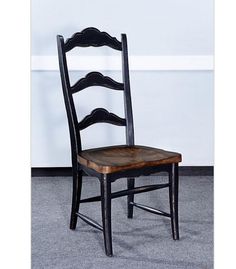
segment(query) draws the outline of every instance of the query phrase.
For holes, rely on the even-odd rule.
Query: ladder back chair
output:
[[[136,145],[134,142],[134,131],[130,87],[128,57],[127,42],[127,38],[125,34],[121,34],[121,42],[105,32],[101,32],[97,29],[91,27],[75,34],[64,42],[63,36],[58,35],[57,38],[59,65],[64,99],[67,115],[70,135],[73,183],[72,203],[70,223],[70,229],[75,230],[78,217],[90,225],[102,231],[104,236],[105,252],[107,256],[113,256],[112,243],[111,212],[111,200],[118,197],[127,196],[127,214],[128,218],[133,218],[133,208],[136,207],[155,214],[170,218],[171,222],[172,234],[174,240],[179,240],[178,213],[178,165],[181,160],[181,154],[160,149]],[[106,46],[116,50],[121,51],[122,59],[122,72],[123,82],[118,82],[109,77],[105,76],[98,72],[90,72],[85,77],[80,79],[73,85],[70,84],[67,62],[66,53],[76,47],[88,47],[91,46],[95,47]],[[102,108],[96,108],[90,114],[80,121],[78,121],[75,107],[73,99],[73,95],[90,86],[102,86],[114,90],[123,91],[124,97],[124,102],[125,118],[121,118],[114,114]],[[113,146],[83,150],[81,143],[80,131],[96,123],[107,123],[125,127],[126,131],[126,145]],[[145,205],[139,204],[134,202],[134,194],[142,193],[155,190],[169,187],[169,194],[170,214]],[[96,177],[100,180],[101,195],[85,199],[81,199],[82,176],[83,172],[88,175]],[[102,226],[89,217],[79,212],[80,203],[96,202],[101,200]],[[168,183],[160,184],[147,185],[139,187],[135,187],[135,177],[146,176],[158,172],[167,172],[169,176]],[[120,178],[127,178],[127,189],[117,192],[111,193],[111,183]]]

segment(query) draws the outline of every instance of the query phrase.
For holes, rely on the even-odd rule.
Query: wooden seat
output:
[[[99,148],[93,149],[85,150],[78,154],[78,159],[79,163],[100,173],[107,174],[125,170],[130,169],[142,168],[150,166],[154,166],[164,164],[169,164],[181,162],[181,154],[167,151],[160,149],[137,145],[133,146],[119,145],[121,146],[116,146]]]

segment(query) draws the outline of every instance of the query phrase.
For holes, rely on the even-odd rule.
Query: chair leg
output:
[[[179,232],[178,213],[178,187],[179,183],[178,170],[178,164],[172,164],[172,167],[170,172],[169,173],[169,185],[170,183],[169,189],[169,193],[170,209],[171,221],[172,235],[174,240],[178,240],[179,238]]]
[[[128,210],[127,215],[128,218],[133,218],[133,205],[129,203],[131,202],[134,202],[134,194],[130,194],[132,195],[128,195],[127,198],[127,206]],[[127,178],[127,188],[129,189],[133,189],[135,185],[135,179],[133,178]]]
[[[107,256],[113,256],[112,243],[112,239],[111,220],[111,182],[108,181],[106,175],[104,174],[101,179],[101,202],[102,216],[103,230],[104,238],[105,252]]]
[[[70,229],[75,230],[76,228],[77,220],[78,216],[75,214],[77,213],[79,209],[81,193],[82,183],[82,172],[81,170],[78,172],[73,172],[73,186],[72,203],[71,214],[70,225]]]

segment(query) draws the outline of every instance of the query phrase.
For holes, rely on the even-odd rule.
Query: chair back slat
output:
[[[77,81],[71,88],[72,93],[75,93],[80,91],[88,87],[93,86],[101,86],[115,90],[124,90],[124,84],[122,83],[120,83],[107,76],[103,76],[101,73],[97,72],[90,72],[83,78]]]
[[[115,125],[122,126],[126,126],[126,121],[124,118],[120,118],[120,117],[114,114],[107,111],[106,109],[102,108],[97,108],[92,111],[90,115],[86,116],[83,120],[78,123],[77,128],[80,130],[82,130],[93,124],[98,123],[109,123]]]
[[[122,46],[121,42],[116,39],[117,38],[111,36],[107,33],[105,32],[101,32],[97,29],[92,27],[88,28],[87,28],[80,32],[76,33],[70,38],[66,40],[65,45],[65,51],[67,52],[74,48],[78,46],[81,47],[87,47],[92,46],[94,47],[107,46],[120,51],[122,50]]]

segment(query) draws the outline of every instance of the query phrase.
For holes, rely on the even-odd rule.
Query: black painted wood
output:
[[[112,48],[117,50],[121,50],[122,49],[121,44],[121,42],[116,39],[117,38],[111,36],[107,33],[105,32],[101,32],[97,29],[93,27],[89,27],[80,32],[76,33],[70,38],[66,40],[65,45],[65,51],[67,52],[78,46],[81,47],[85,47],[94,46],[92,47],[108,46]]]
[[[169,187],[169,183],[165,184],[159,184],[147,185],[134,188],[130,188],[126,190],[119,191],[117,192],[111,193],[111,199],[113,199],[129,195],[134,194],[142,193],[151,191],[155,190]],[[93,197],[92,197],[80,200],[80,203],[84,203],[101,201],[101,196],[95,196]]]
[[[76,228],[78,214],[80,203],[81,192],[82,186],[82,172],[80,169],[77,173],[75,172],[74,171],[73,178],[73,185],[72,202],[71,215],[70,224],[70,228],[71,230],[75,230]]]
[[[155,214],[167,217],[171,217],[171,215],[170,214],[160,210],[144,205],[137,203],[131,202],[132,205],[138,208],[154,214]]]
[[[125,116],[127,120],[126,137],[126,141],[127,145],[134,145],[134,133],[133,116],[131,98],[130,87],[129,68],[128,57],[128,53],[127,38],[125,34],[121,34],[122,42],[122,72],[124,84],[124,100]]]
[[[158,165],[160,166],[149,167],[145,167],[141,169],[131,169],[123,171],[107,174],[107,179],[111,182],[113,182],[120,178],[131,177],[149,176],[149,175],[158,173],[162,172],[169,173],[171,169],[171,165]],[[90,168],[82,165],[80,163],[80,168],[89,176],[95,177],[99,179],[100,179],[101,175],[101,174],[93,169]]]
[[[112,242],[111,213],[111,182],[108,181],[106,177],[106,175],[102,175],[101,178],[101,206],[102,214],[103,230],[105,247],[105,251],[107,256],[111,256],[113,255]]]
[[[65,51],[64,42],[64,38],[58,34],[57,39],[58,53],[59,63],[59,67],[61,78],[62,87],[65,105],[70,133],[71,151],[72,171],[73,181],[72,204],[71,208],[70,229],[75,230],[77,222],[77,217],[76,212],[79,208],[79,204],[82,182],[82,177],[80,183],[78,179],[82,176],[82,172],[79,172],[79,165],[77,161],[77,156],[79,151],[81,151],[81,143],[80,134],[76,127],[77,122],[78,122],[75,108],[72,96],[70,89],[70,84],[68,71]]]
[[[179,238],[178,223],[178,164],[172,164],[160,165],[153,167],[134,168],[106,174],[102,174],[77,162],[77,156],[82,150],[80,131],[94,123],[104,122],[126,127],[126,144],[130,146],[134,146],[134,129],[130,87],[127,38],[125,34],[121,34],[121,42],[114,37],[105,32],[101,32],[97,29],[91,27],[75,34],[64,42],[64,38],[58,34],[57,39],[59,64],[62,86],[70,134],[73,184],[72,206],[70,228],[75,230],[78,216],[86,222],[96,228],[103,231],[104,237],[105,251],[107,256],[113,256],[112,243],[111,214],[111,200],[124,195],[128,195],[127,206],[128,204],[128,216],[130,219],[133,215],[133,206],[141,208],[152,213],[164,215],[169,214],[140,204],[134,203],[134,194],[139,192],[151,191],[155,187],[138,187],[134,188],[134,178],[145,175],[149,175],[160,172],[167,172],[169,175],[169,183],[164,187],[169,187],[170,199],[170,212],[173,236],[174,240]],[[122,55],[122,71],[123,83],[118,82],[97,72],[93,72],[78,81],[71,87],[70,83],[66,58],[66,53],[76,47],[87,47],[90,46],[96,47],[105,46],[121,51]],[[125,120],[112,113],[104,109],[100,108],[94,110],[80,122],[78,122],[72,94],[91,86],[102,86],[117,90],[123,90],[124,100]],[[82,181],[82,174],[83,172],[90,176],[94,176],[100,180],[101,196],[80,200]],[[79,213],[79,206],[81,202],[91,201],[101,199],[101,206],[103,227],[86,216]],[[127,177],[127,189],[116,193],[111,194],[111,183],[122,177]]]
[[[65,105],[67,116],[70,134],[71,147],[72,169],[78,171],[77,155],[81,150],[81,141],[80,134],[79,130],[76,129],[76,125],[78,121],[77,118],[75,107],[73,100],[72,94],[70,90],[70,84],[67,64],[65,48],[64,43],[64,38],[58,34],[57,39],[58,53],[59,63],[59,67],[61,78],[62,87]]]
[[[124,89],[125,93],[124,95],[125,113],[127,121],[126,134],[126,144],[129,145],[134,145],[134,133],[133,116],[131,99],[130,86],[129,70],[128,55],[128,51],[127,38],[125,34],[121,34],[122,44],[122,72],[124,84]],[[133,216],[133,207],[131,203],[129,203],[134,201],[134,194],[132,194],[127,197],[127,210],[128,210],[127,214],[128,218],[132,218]],[[135,179],[133,178],[127,178],[127,185],[128,189],[132,189],[134,187],[135,183]]]
[[[98,123],[109,123],[115,125],[122,126],[126,126],[126,120],[114,114],[109,112],[105,109],[101,108],[97,108],[92,111],[90,115],[86,116],[82,121],[78,123],[77,128],[80,130],[82,130],[93,124]]]
[[[100,86],[108,88],[115,90],[124,90],[124,84],[116,81],[109,77],[102,74],[98,72],[90,72],[83,78],[77,81],[71,88],[72,93],[75,93],[80,91],[88,87],[95,86]]]
[[[103,227],[98,223],[87,216],[80,213],[77,213],[77,216],[81,219],[86,223],[97,229],[101,231],[103,231]]]
[[[127,217],[129,218],[133,218],[133,204],[132,204],[134,201],[134,193],[130,193],[132,194],[128,194],[127,199]],[[127,178],[127,186],[128,190],[131,190],[135,188],[135,178]]]
[[[170,165],[158,165],[160,166],[145,167],[141,169],[131,169],[114,173],[108,174],[107,175],[107,176],[111,182],[115,181],[120,178],[128,177],[131,178],[143,176],[148,176],[155,173],[164,172],[168,173],[170,171],[171,167]]]
[[[178,240],[179,238],[179,229],[178,210],[178,188],[179,184],[178,169],[178,164],[172,164],[172,168],[170,172],[169,173],[169,185],[170,183],[169,191],[170,209],[171,221],[172,235],[174,240]]]

